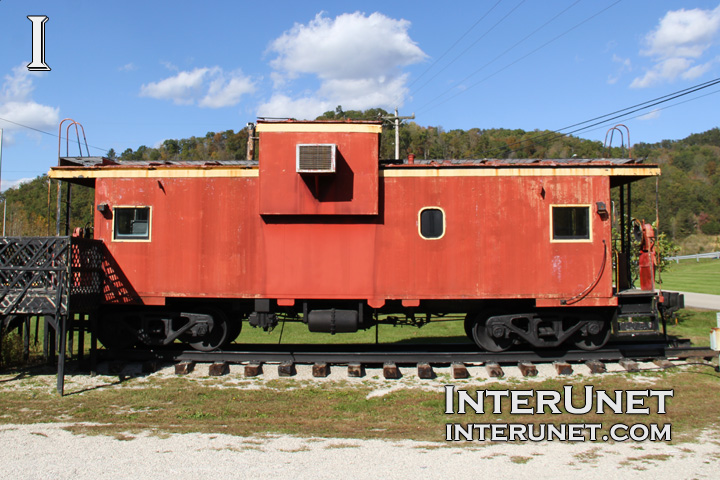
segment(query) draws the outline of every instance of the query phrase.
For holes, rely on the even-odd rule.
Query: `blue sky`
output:
[[[417,124],[452,129],[486,128],[559,129],[720,77],[720,2],[699,0],[670,1],[608,0],[499,0],[439,2],[407,1],[319,2],[164,1],[0,0],[0,126],[3,130],[2,189],[46,172],[57,162],[58,124],[65,117],[83,124],[92,155],[160,144],[164,139],[202,136],[211,131],[239,130],[259,116],[312,118],[339,105],[344,109],[399,108],[401,115],[415,114]],[[630,129],[632,142],[678,139],[719,126],[720,84],[621,119]],[[51,71],[30,73],[27,68],[32,59],[32,24],[27,15],[45,15],[45,60]],[[603,141],[609,124],[577,133],[580,137]]]

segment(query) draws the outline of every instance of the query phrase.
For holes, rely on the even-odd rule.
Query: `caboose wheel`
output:
[[[487,327],[487,320],[493,316],[502,314],[501,312],[493,311],[484,312],[477,314],[471,322],[466,322],[466,332],[469,325],[471,329],[471,337],[476,344],[483,349],[490,352],[501,352],[507,350],[514,344],[514,340],[509,334],[505,328],[501,326]]]
[[[585,336],[578,335],[575,339],[575,346],[583,350],[591,351],[600,349],[606,344],[610,337],[611,329],[608,323],[597,322],[593,322],[587,327],[589,331],[587,331]]]
[[[226,343],[233,340],[228,321],[224,313],[218,310],[212,310],[205,313],[212,315],[213,323],[211,328],[197,341],[189,343],[192,348],[201,351],[211,351],[220,348]]]
[[[228,334],[227,339],[224,343],[225,346],[235,341],[240,334],[242,329],[242,320],[238,319],[233,322],[228,321],[227,326],[228,324]]]
[[[470,313],[468,313],[465,318],[464,323],[464,332],[465,330],[466,335],[469,339],[474,340],[473,337],[473,327],[475,323],[475,320],[476,314]]]

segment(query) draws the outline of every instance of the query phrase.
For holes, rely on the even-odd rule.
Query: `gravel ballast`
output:
[[[520,478],[553,479],[579,475],[584,479],[636,478],[640,479],[685,478],[716,478],[720,454],[720,443],[705,438],[696,443],[674,445],[663,443],[571,443],[549,442],[533,444],[499,444],[459,447],[442,443],[370,440],[305,438],[286,436],[241,437],[218,434],[173,434],[161,437],[150,434],[105,436],[76,435],[65,430],[66,424],[0,425],[0,479],[51,479],[146,478],[175,480],[205,478],[335,479],[339,478],[380,479],[434,478],[455,479],[479,478],[506,479]]]

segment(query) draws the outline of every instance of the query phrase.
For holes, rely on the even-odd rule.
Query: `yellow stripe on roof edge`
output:
[[[256,132],[313,133],[375,133],[380,134],[383,126],[375,124],[330,123],[302,123],[284,122],[282,123],[259,123],[256,127]]]
[[[648,177],[661,175],[658,166],[641,166],[623,167],[609,166],[587,167],[548,166],[538,167],[505,167],[497,168],[486,166],[472,168],[394,168],[380,169],[379,177],[390,178],[434,177],[498,177],[521,176],[607,176]],[[131,178],[255,178],[259,176],[259,168],[217,167],[178,168],[174,167],[156,167],[134,168],[110,166],[92,168],[84,167],[53,167],[47,175],[54,179]]]

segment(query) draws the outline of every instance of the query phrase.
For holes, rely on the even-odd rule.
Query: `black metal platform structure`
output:
[[[42,317],[44,322],[43,345],[44,358],[51,359],[57,352],[58,374],[57,390],[62,395],[64,387],[64,372],[68,341],[68,333],[78,331],[78,353],[81,357],[84,350],[84,332],[93,333],[92,322],[103,295],[103,272],[104,246],[101,241],[65,236],[48,237],[0,237],[0,336],[6,331],[16,328],[22,332],[25,358],[29,354],[30,317]],[[93,338],[92,346],[93,352],[96,344]],[[70,349],[72,354],[72,335]],[[55,335],[50,335],[51,328]]]

